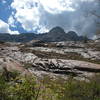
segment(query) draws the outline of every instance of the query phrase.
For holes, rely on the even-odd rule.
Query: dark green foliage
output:
[[[48,76],[44,76],[44,78],[40,79],[34,78],[31,76],[19,76],[12,80],[13,81],[7,82],[4,77],[5,76],[0,75],[0,100],[100,100],[100,76],[93,77],[87,81],[81,81],[73,79],[73,77],[70,77],[70,78],[66,80],[59,77],[56,79],[51,78]]]
[[[88,43],[88,39],[87,36],[84,36],[83,42],[86,43]]]
[[[91,80],[90,82],[80,81],[72,80],[68,80],[70,81],[66,82],[66,84],[64,92],[64,96],[61,98],[64,100],[99,100],[100,98],[100,87],[99,83],[100,85],[100,80]]]
[[[23,67],[26,69],[33,67],[31,66],[33,65],[29,63],[25,63]]]
[[[3,76],[0,76],[0,100],[6,100],[7,93],[6,95],[7,90],[6,92],[7,87],[7,83],[5,81]]]
[[[4,41],[0,41],[0,44],[4,44],[5,42]]]
[[[33,78],[23,78],[19,81],[23,81],[22,82],[14,84],[14,86],[10,86],[9,89],[10,96],[11,100],[13,99],[14,100],[34,100],[35,96],[35,90],[34,85],[35,87],[35,81],[33,81]]]
[[[16,78],[20,73],[17,71],[9,72],[11,71],[9,71],[5,68],[3,68],[3,70],[1,74],[2,77],[3,75],[3,79],[6,81],[11,81],[11,80]]]

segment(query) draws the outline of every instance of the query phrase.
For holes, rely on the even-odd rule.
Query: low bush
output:
[[[40,79],[35,78],[32,76],[19,76],[12,80],[13,81],[7,82],[4,77],[0,75],[0,100],[100,100],[100,75],[95,77],[91,77],[93,78],[88,81],[89,82],[85,81],[81,81],[73,79],[73,77],[70,77],[70,78],[66,80],[61,78],[54,79],[49,77],[50,76],[44,76],[44,78]]]

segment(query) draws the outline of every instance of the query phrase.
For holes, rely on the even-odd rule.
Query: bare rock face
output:
[[[19,62],[12,59],[13,58],[8,57],[4,58],[6,57],[0,57],[0,71],[4,70],[2,69],[5,68],[9,71],[15,71],[24,72],[25,70],[22,66],[20,62],[19,64]]]
[[[47,58],[41,58],[35,55],[34,52],[24,52],[20,51],[20,49],[19,45],[17,46],[3,46],[3,44],[0,48],[0,69],[1,71],[4,67],[8,69],[9,70],[17,70],[21,72],[30,73],[38,75],[39,74],[48,73],[50,76],[52,72],[52,75],[60,75],[60,76],[64,75],[65,77],[69,75],[73,75],[75,77],[90,77],[90,76],[95,74],[96,73],[100,73],[100,64],[96,64],[84,61],[74,60],[68,59],[70,60],[65,59]],[[74,51],[72,52],[82,53],[80,54],[85,53],[87,54],[87,51],[82,52],[83,48],[63,48],[59,49],[53,48],[47,47],[49,48],[39,47],[37,48],[35,47],[30,49],[32,50],[30,51],[34,50],[38,51],[38,53],[42,51],[47,52],[48,52],[48,49],[51,54],[53,49],[53,55],[56,51],[59,54],[64,54],[69,51],[70,53],[72,49]],[[90,50],[88,52],[89,54],[90,52],[89,57],[94,56],[99,57],[100,51],[94,52]],[[27,63],[32,65],[31,66],[31,67],[26,69],[22,66]]]
[[[32,48],[34,47],[30,47],[31,50],[33,50],[45,52],[50,52],[62,54],[66,54],[65,55],[69,53],[74,53],[79,55],[83,58],[89,59],[92,60],[98,60],[99,62],[100,58],[100,45],[99,47],[100,43],[91,43],[87,44],[80,42],[68,41],[66,42],[55,42],[50,44],[52,45],[45,44],[45,46],[41,46],[40,48],[39,46]]]
[[[64,60],[58,59],[60,60],[54,59],[44,59],[43,61],[43,59],[37,62],[34,62],[33,64],[33,68],[37,69],[37,70],[50,72],[58,74],[62,74],[67,75],[71,74],[76,76],[79,75],[89,75],[89,73],[100,73],[100,65],[99,64],[95,64],[83,61],[71,60]]]
[[[21,61],[19,62],[29,63],[33,63],[34,59],[37,58],[34,54],[30,53],[23,53],[19,52],[15,52],[10,55],[10,56],[16,60]]]
[[[1,55],[5,57],[9,57],[17,61],[27,63],[33,63],[34,59],[35,59],[38,57],[31,53],[25,53],[21,52],[17,46],[14,47],[6,47],[2,48],[1,53]]]

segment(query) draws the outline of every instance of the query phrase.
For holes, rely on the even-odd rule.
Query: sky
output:
[[[73,31],[77,32],[80,35],[86,35],[90,37],[93,37],[95,32],[99,29],[100,29],[100,26],[97,24],[100,22],[100,18],[99,18],[93,14],[100,15],[100,0],[0,0],[0,33],[18,34],[23,33],[42,33],[47,32],[54,27],[58,26],[62,27],[66,32],[74,30]]]

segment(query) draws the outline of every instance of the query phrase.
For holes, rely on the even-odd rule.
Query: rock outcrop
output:
[[[9,71],[17,71],[21,72],[21,73],[25,71],[25,70],[22,66],[22,64],[15,60],[9,57],[0,57],[0,71],[1,71],[5,68]]]
[[[21,45],[11,46],[5,45],[4,47],[3,44],[0,48],[0,68],[1,70],[4,66],[5,67],[9,70],[17,70],[22,72],[26,71],[26,73],[30,73],[29,72],[33,74],[37,74],[37,76],[40,72],[42,75],[43,71],[45,73],[52,73],[53,75],[57,74],[55,75],[60,75],[60,76],[64,75],[66,77],[67,75],[71,75],[75,77],[90,77],[91,75],[95,75],[97,72],[97,74],[100,73],[100,64],[96,64],[85,61],[74,60],[68,59],[70,60],[66,59],[59,59],[61,58],[57,59],[51,58],[52,59],[46,58],[40,58],[33,53],[35,52],[29,52],[31,51],[26,52],[20,51],[20,49]],[[26,69],[22,66],[25,66],[25,64],[30,64],[32,65],[28,68]],[[59,51],[58,54],[60,54]],[[52,53],[51,50],[50,52]],[[38,52],[40,52],[39,50]]]

